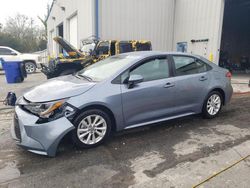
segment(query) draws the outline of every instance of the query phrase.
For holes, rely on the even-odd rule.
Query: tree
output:
[[[16,46],[12,46],[13,48],[18,49],[22,52],[32,52],[42,50],[46,48],[46,44],[45,46],[44,44],[47,39],[46,36],[46,32],[44,28],[39,26],[35,24],[33,19],[21,14],[17,14],[14,18],[10,17],[6,20],[6,24],[3,28],[1,34],[2,34],[2,38],[0,38],[0,43],[8,46],[16,44]]]
[[[47,41],[47,19],[50,13],[50,6],[51,5],[47,4],[47,11],[45,15],[44,14],[44,18],[41,18],[39,15],[38,18],[42,23],[44,27],[45,31],[45,38]]]
[[[13,48],[19,51],[22,51],[22,45],[19,40],[16,39],[12,36],[10,34],[4,33],[0,31],[0,45],[4,46],[8,46]]]

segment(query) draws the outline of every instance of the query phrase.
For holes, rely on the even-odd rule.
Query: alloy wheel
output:
[[[105,120],[102,116],[98,115],[90,115],[86,117],[78,124],[77,131],[77,135],[80,141],[85,144],[90,145],[96,144],[97,143],[101,141],[104,137],[106,133],[107,129],[107,124]]]
[[[34,63],[26,62],[25,65],[25,69],[28,74],[34,73],[36,69],[36,67]]]
[[[221,106],[221,97],[219,95],[215,94],[214,94],[210,96],[207,102],[207,111],[211,116],[215,116],[220,110]]]

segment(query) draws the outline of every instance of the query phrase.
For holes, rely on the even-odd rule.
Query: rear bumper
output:
[[[225,98],[224,105],[228,104],[231,100],[233,93],[233,88],[231,84],[229,84],[225,89]]]
[[[21,107],[16,106],[15,111],[15,115],[13,123],[11,127],[11,132],[12,138],[16,141],[17,145],[21,146],[21,147],[26,149],[31,152],[44,155],[52,156],[52,157],[56,155],[57,148],[59,143],[64,136],[69,132],[74,129],[73,125],[67,118],[63,117],[51,122],[41,124],[37,124],[38,117],[34,115],[28,113],[20,108]]]

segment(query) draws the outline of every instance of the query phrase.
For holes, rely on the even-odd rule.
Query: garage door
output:
[[[78,40],[78,36],[77,38],[78,34],[77,19],[77,15],[73,16],[70,20],[69,18],[69,41],[73,46],[77,48]]]

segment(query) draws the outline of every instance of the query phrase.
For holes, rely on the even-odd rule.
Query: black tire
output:
[[[74,69],[68,69],[70,70],[66,70],[60,73],[59,76],[63,76],[72,74],[76,72],[76,70]]]
[[[77,146],[75,147],[82,148],[92,148],[102,144],[109,136],[111,131],[112,123],[112,122],[108,114],[105,112],[101,110],[97,109],[90,109],[92,110],[88,110],[82,113],[75,119],[73,123],[75,127],[75,129],[71,132],[71,136],[73,143]],[[91,115],[97,115],[102,117],[106,122],[106,131],[102,139],[96,143],[89,144],[83,143],[78,136],[78,127],[80,126],[80,122],[89,116]]]
[[[204,102],[202,112],[203,118],[207,119],[211,119],[217,117],[220,112],[222,108],[223,104],[223,98],[220,92],[216,91],[213,91],[209,93]],[[211,96],[218,96],[220,99],[220,106],[218,110],[219,111],[214,114],[209,113],[208,106],[207,108],[208,102]]]
[[[34,62],[30,61],[23,62],[25,63],[25,69],[27,74],[31,74],[36,72],[36,64]]]

